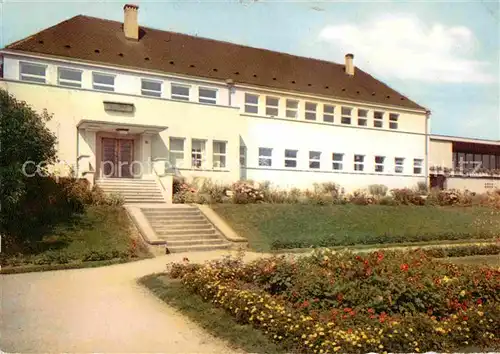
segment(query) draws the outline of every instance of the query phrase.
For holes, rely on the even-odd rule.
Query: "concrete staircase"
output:
[[[155,180],[124,178],[108,178],[104,179],[100,179],[96,181],[96,185],[100,187],[106,194],[120,194],[126,203],[165,203],[165,201],[160,187]]]
[[[231,244],[221,235],[205,217],[198,208],[190,206],[173,206],[168,208],[162,207],[147,207],[141,208],[142,213],[144,214],[158,238],[166,241],[166,246],[171,253],[193,251],[224,249],[230,248]]]

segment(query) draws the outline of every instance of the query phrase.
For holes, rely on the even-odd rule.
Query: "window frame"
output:
[[[341,124],[346,125],[351,125],[352,123],[352,119],[353,107],[346,106],[342,106],[341,109]],[[349,114],[345,114],[344,111],[344,109],[349,110]]]
[[[179,154],[182,156],[180,160],[181,160],[182,164],[184,164],[185,160],[185,143],[186,139],[185,138],[173,137],[169,137],[169,161],[172,166],[178,168],[177,163],[177,158],[175,164],[173,163],[172,158],[172,157],[177,155],[175,154]],[[182,150],[173,150],[172,147],[172,142],[176,140],[182,142]],[[180,166],[183,167],[185,166]]]
[[[286,107],[286,118],[294,119],[298,119],[299,115],[299,100],[291,99],[286,99],[286,103],[285,101]],[[291,102],[296,103],[296,107],[294,108],[289,106],[289,103],[293,103]],[[290,113],[293,112],[294,114],[294,116],[290,116],[289,113]]]
[[[258,166],[265,167],[272,167],[272,160],[273,150],[272,148],[264,147],[259,147],[258,154]],[[267,150],[269,151],[269,155],[265,155],[261,153]],[[263,160],[269,160],[269,164],[263,162]]]
[[[404,173],[404,166],[405,158],[401,157],[395,157],[394,160],[394,169],[395,173]],[[398,160],[400,160],[400,163],[398,163]]]
[[[397,130],[399,125],[399,117],[400,115],[396,113],[389,113],[389,129]]]
[[[35,83],[46,84],[47,82],[47,71],[48,65],[39,63],[23,61],[19,61],[19,80],[22,81]],[[22,70],[23,66],[31,66],[36,67],[43,68],[44,71],[44,75],[42,76],[35,74],[23,73]],[[39,80],[36,79],[43,79],[43,82]],[[29,79],[32,78],[32,80]]]
[[[331,104],[323,104],[323,122],[328,123],[334,123],[335,119],[335,105]],[[332,108],[332,112],[327,112],[326,109],[327,107]]]
[[[92,88],[95,90],[107,92],[115,92],[116,75],[114,74],[105,73],[96,71],[92,71]],[[111,86],[110,84],[96,83],[95,80],[96,75],[100,75],[105,77],[109,77],[113,78],[113,83]]]
[[[161,80],[157,80],[146,78],[141,78],[141,94],[142,96],[151,97],[162,97],[163,93],[163,83]],[[143,82],[147,82],[160,85],[160,91],[148,89],[143,88]],[[148,93],[154,93],[152,94],[146,94]]]
[[[383,111],[374,111],[374,114],[373,119],[374,117],[373,123],[373,127],[376,128],[383,128],[383,123],[385,112]],[[377,118],[377,114],[380,113],[381,113],[381,117],[379,118]]]
[[[293,168],[297,168],[298,164],[298,150],[294,149],[285,149],[284,152],[284,167],[292,169]],[[287,156],[287,152],[293,152],[295,153],[295,157],[289,157]],[[295,164],[295,166],[287,166],[287,162],[294,162]]]
[[[318,170],[316,169],[321,169],[321,156],[322,152],[320,151],[314,150],[310,150],[309,153],[309,169],[313,169]],[[314,153],[316,153],[319,155],[316,157],[312,157],[313,152]],[[313,164],[316,164],[317,162],[317,167],[314,167]]]
[[[355,154],[353,158],[354,166],[354,171],[360,172],[364,172],[365,158],[367,156],[359,154]],[[355,160],[359,157],[361,158],[361,161],[359,161]]]
[[[369,110],[367,109],[359,109],[358,107],[357,112],[357,125],[360,126],[367,127],[368,125],[368,116]],[[360,112],[366,112],[366,116],[362,116],[361,117]],[[361,124],[361,122],[364,122],[364,124]]]
[[[385,162],[386,158],[385,156],[377,155],[375,156],[374,157],[374,172],[379,173],[383,173],[385,170]],[[377,162],[377,159],[381,159],[381,162]],[[380,171],[379,169],[380,167]]]
[[[57,72],[58,86],[77,88],[82,88],[83,80],[83,70],[66,67],[60,66],[57,67]],[[61,72],[65,70],[71,72],[75,72],[80,74],[80,81],[73,80],[69,79],[61,79]],[[74,85],[75,83],[79,85]]]
[[[212,143],[212,153],[213,157],[212,160],[212,164],[214,169],[226,169],[227,167],[227,141],[215,140]],[[215,152],[216,150],[215,148],[216,144],[223,144],[222,146],[224,147],[224,151],[223,153],[219,152]],[[219,166],[216,166],[216,157],[218,157],[219,161]]]
[[[279,117],[279,106],[280,98],[275,96],[265,96],[265,110],[266,116],[273,117]],[[268,102],[269,99],[274,100],[276,100],[276,105],[270,105]],[[271,114],[267,111],[270,110],[275,110],[276,114]]]
[[[342,171],[343,169],[343,162],[344,154],[342,153],[332,153],[332,170],[337,171]],[[340,159],[335,159],[335,157],[339,157],[340,155]]]
[[[206,145],[207,141],[203,139],[199,139],[193,138],[191,140],[191,167],[194,169],[201,169],[203,168],[203,164],[205,160],[206,154]],[[195,150],[194,147],[195,143],[200,143],[200,147],[199,151]]]
[[[311,121],[316,121],[317,119],[317,117],[318,103],[307,101],[305,101],[304,104],[304,120]],[[314,106],[314,110],[310,109],[308,109],[308,104]],[[308,115],[314,115],[314,118],[308,118]]]
[[[217,88],[202,86],[198,86],[198,103],[216,105],[218,100],[219,95],[219,91]],[[215,97],[202,96],[201,94],[201,90],[205,90],[214,92],[215,93]]]
[[[259,114],[259,107],[260,95],[251,93],[245,92],[244,99],[244,112],[248,114]],[[248,96],[253,96],[257,98],[257,102],[255,103],[251,103],[247,102],[247,97],[250,97]],[[251,112],[247,110],[248,107],[252,107],[256,108],[256,112]]]
[[[424,160],[419,158],[414,158],[413,161],[413,174],[420,175],[423,173],[423,164]],[[418,165],[417,163],[418,161]],[[418,169],[418,173],[417,171]]]
[[[184,84],[180,83],[172,82],[170,84],[170,99],[178,101],[182,101],[187,102],[191,100],[191,85]],[[174,93],[174,87],[183,88],[188,90],[187,96]]]
[[[246,167],[247,165],[247,147],[244,145],[240,145],[239,148],[239,159],[240,167]]]

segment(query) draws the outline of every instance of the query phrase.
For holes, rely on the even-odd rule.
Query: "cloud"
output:
[[[353,52],[358,65],[377,75],[388,78],[407,79],[434,82],[467,83],[487,83],[496,81],[495,71],[492,71],[488,62],[474,59],[473,55],[477,45],[477,40],[471,30],[464,26],[447,26],[439,23],[428,26],[414,16],[404,15],[389,15],[364,23],[331,25],[323,28],[319,34],[319,40],[331,44],[333,50],[342,53]]]

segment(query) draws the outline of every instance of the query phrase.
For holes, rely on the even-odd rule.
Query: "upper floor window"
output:
[[[390,113],[389,118],[389,128],[392,129],[398,129],[398,124],[399,114],[394,113]]]
[[[319,169],[320,167],[321,152],[317,151],[309,151],[309,168],[315,169]]]
[[[147,96],[157,97],[161,97],[162,91],[162,84],[160,81],[156,81],[152,80],[142,79],[141,82],[141,94]]]
[[[351,120],[352,108],[348,107],[342,107],[341,110],[341,115],[342,115],[341,119],[341,123],[344,124],[351,124]]]
[[[404,158],[396,157],[395,160],[395,173],[403,173],[404,169]]]
[[[385,157],[383,156],[375,156],[375,172],[383,172],[384,170],[384,165]]]
[[[171,98],[174,99],[178,100],[189,101],[190,95],[190,87],[185,85],[171,83]]]
[[[212,104],[216,104],[217,102],[217,89],[199,87],[199,102],[201,103]]]
[[[332,166],[333,170],[342,170],[343,168],[343,157],[344,155],[340,153],[333,153],[332,156]]]
[[[79,70],[60,67],[58,69],[58,84],[61,86],[75,87],[79,88],[82,87],[82,72],[83,71]]]
[[[284,161],[285,167],[294,168],[298,167],[297,166],[297,158],[298,150],[290,150],[286,149],[285,152],[285,159]]]
[[[114,91],[115,77],[114,75],[93,72],[93,89],[107,91]]]
[[[248,113],[258,114],[258,112],[259,96],[253,94],[245,93],[245,112]]]
[[[375,111],[374,114],[374,127],[378,128],[382,128],[383,126],[383,120],[384,112],[379,111]]]
[[[272,166],[272,149],[270,148],[261,148],[263,147],[259,148],[259,166]]]
[[[308,120],[316,120],[316,113],[317,105],[316,103],[306,102],[305,105],[305,119]]]
[[[277,117],[279,113],[279,107],[278,109],[279,103],[279,98],[266,96],[266,115],[268,116]]]
[[[324,122],[333,123],[334,121],[334,111],[335,107],[332,105],[325,104],[323,107],[323,120]]]
[[[363,171],[364,169],[364,160],[365,156],[363,155],[354,155],[354,170],[357,171]]]
[[[298,116],[298,107],[299,101],[295,100],[287,99],[286,102],[286,117],[288,118],[292,118],[296,119]]]
[[[216,168],[225,168],[226,166],[226,147],[227,143],[226,142],[218,141],[214,141],[213,144],[213,167]]]
[[[413,173],[416,174],[421,174],[422,172],[423,160],[421,159],[414,159],[413,162]]]
[[[32,63],[20,62],[20,80],[25,81],[40,83],[46,83],[46,65]]]
[[[364,109],[358,109],[358,126],[367,126],[367,122],[368,110]]]

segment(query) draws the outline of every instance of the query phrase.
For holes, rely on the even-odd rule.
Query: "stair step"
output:
[[[189,229],[190,230],[212,230],[213,228],[211,224],[207,223],[203,224],[198,224],[174,225],[163,225],[151,224],[155,230],[159,232],[164,231],[180,231]]]
[[[130,204],[165,204],[165,202],[162,198],[162,200],[157,199],[155,200],[150,200],[142,199],[140,200],[125,200],[125,203]]]
[[[164,215],[167,214],[171,215],[180,214],[197,214],[201,215],[201,213],[198,209],[184,208],[158,208],[154,209],[142,209],[143,212],[147,214],[160,214]]]
[[[189,252],[194,251],[205,251],[218,250],[227,249],[231,247],[231,244],[227,243],[227,244],[206,245],[184,246],[168,246],[167,244],[167,247],[171,253]]]
[[[207,221],[201,216],[182,216],[170,217],[166,218],[162,216],[146,216],[146,217],[151,223],[154,222],[165,222],[169,223],[186,222],[194,222]]]
[[[200,237],[199,235],[175,235],[161,236],[161,239],[167,241],[176,241],[197,240],[212,240],[214,239],[223,240],[222,236],[218,234],[213,234],[211,235],[205,235]]]
[[[105,191],[155,191],[160,191],[159,187],[153,186],[143,186],[145,187],[138,186],[140,187],[132,186],[105,186],[107,187],[100,186],[101,189]]]
[[[198,219],[189,219],[171,220],[170,218],[166,219],[154,218],[149,220],[152,227],[185,227],[191,225],[195,226],[196,225],[210,225],[212,224],[202,218]]]
[[[224,244],[227,242],[225,240],[219,239],[202,239],[198,240],[193,240],[171,241],[167,241],[167,247],[170,248],[170,247],[185,246],[207,245],[219,245]]]
[[[193,229],[189,228],[190,229],[174,230],[155,230],[158,235],[168,236],[169,235],[176,235],[174,236],[183,235],[201,235],[199,236],[214,234],[216,233],[216,230],[212,228],[210,229],[205,229],[201,230],[197,229]]]

